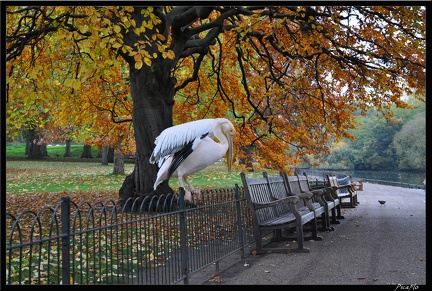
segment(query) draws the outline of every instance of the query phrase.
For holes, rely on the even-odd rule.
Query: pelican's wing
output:
[[[207,136],[217,125],[217,121],[214,119],[203,119],[182,124],[167,128],[156,138],[155,143],[156,145],[149,160],[152,163],[158,162],[162,159],[164,159],[168,156],[175,155],[177,154],[177,163],[179,164],[192,152],[205,136]],[[174,163],[175,158],[173,160]]]
[[[199,137],[194,140],[194,141],[187,144],[181,149],[174,154],[170,167],[168,171],[169,178],[172,174],[178,167],[193,151],[198,145],[208,134],[209,133],[206,133]]]

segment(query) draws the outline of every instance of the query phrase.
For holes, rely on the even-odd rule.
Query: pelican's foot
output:
[[[186,207],[193,208],[197,207],[193,200],[194,200],[191,192],[192,191],[186,190],[185,189],[185,193],[184,198]]]
[[[196,199],[199,200],[200,200],[201,196],[201,192],[200,188],[196,188],[196,189],[191,190],[191,193],[194,195],[196,195]]]
[[[191,191],[185,189],[184,200],[190,203],[193,203],[192,195]]]

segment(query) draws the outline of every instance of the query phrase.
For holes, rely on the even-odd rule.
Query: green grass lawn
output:
[[[72,157],[63,158],[65,146],[54,146],[46,148],[50,157],[41,161],[27,160],[25,154],[25,145],[6,146],[6,188],[7,194],[37,193],[52,192],[105,191],[113,191],[118,192],[126,176],[132,172],[134,167],[134,163],[125,163],[125,175],[113,175],[113,164],[105,165],[101,165],[101,158],[87,159],[80,159],[81,154],[83,149],[83,145],[73,145],[71,149]],[[234,170],[228,174],[226,165],[217,163],[189,177],[189,179],[194,187],[207,188],[232,187],[237,183],[241,186],[240,171]],[[170,179],[170,186],[174,189],[179,187],[177,178]],[[258,171],[254,175],[260,176],[262,172]],[[94,156],[98,153],[95,151]]]
[[[9,159],[23,159],[27,157],[25,154],[25,145],[7,145],[6,148],[6,157]],[[65,151],[65,145],[52,145],[47,147],[47,151],[49,156],[47,159],[63,159]],[[64,157],[65,161],[72,160],[76,158],[80,158],[83,152],[83,145],[71,145],[70,154],[71,152],[71,157],[65,158]],[[93,157],[97,156],[98,151],[96,147],[92,147],[92,153]]]
[[[113,175],[113,164],[103,165],[99,162],[72,162],[50,161],[40,161],[26,160],[24,161],[6,161],[6,189],[7,193],[32,193],[51,192],[74,191],[118,191],[127,175],[133,171],[134,164],[129,163],[125,163],[125,175]],[[191,176],[190,181],[194,186],[204,188],[227,187],[232,187],[237,183],[241,183],[240,177],[238,172],[234,171],[231,174],[227,173],[226,165],[220,164],[216,164],[208,168]],[[172,178],[170,183],[171,187],[178,188],[178,181],[176,178]]]
[[[112,175],[113,169],[112,164],[107,166],[100,163],[92,162],[72,162],[50,161],[30,161],[6,161],[6,189],[7,193],[27,193],[50,192],[75,191],[119,190],[126,175]],[[133,164],[125,164],[125,173],[130,174],[133,169]]]

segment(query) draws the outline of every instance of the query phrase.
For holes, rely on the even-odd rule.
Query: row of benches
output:
[[[263,172],[263,177],[254,178],[248,177],[242,171],[241,177],[252,216],[256,249],[257,254],[268,252],[307,252],[311,250],[303,245],[305,240],[322,240],[317,231],[334,231],[332,224],[340,223],[339,219],[343,219],[341,212],[341,207],[354,207],[358,204],[356,188],[351,184],[347,185],[339,185],[336,176],[328,175],[328,186],[312,189],[306,174],[301,175],[289,176],[284,172],[274,176],[269,176],[267,172]],[[283,241],[297,241],[297,248],[276,243]],[[264,241],[268,235],[272,235],[270,241]],[[349,199],[348,203],[342,203],[342,199]],[[305,237],[306,231],[312,234]],[[321,221],[320,228],[316,224]]]

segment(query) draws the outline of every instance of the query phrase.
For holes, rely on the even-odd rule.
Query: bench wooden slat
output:
[[[354,208],[358,204],[357,197],[357,192],[352,184],[343,185],[339,185],[338,179],[337,179],[336,175],[331,174],[327,174],[326,177],[327,177],[328,185],[332,187],[334,192],[339,198],[341,202],[341,206],[344,207],[349,207]],[[349,203],[343,203],[343,199],[349,199]],[[347,192],[341,192],[341,190],[346,188]]]
[[[332,195],[333,188],[326,186],[321,186],[314,189],[311,188],[307,174],[305,172],[302,174],[295,173],[297,174],[299,180],[301,191],[311,191],[309,192],[321,191],[321,195],[317,195],[316,197],[319,203],[325,207],[326,211],[326,217],[325,217],[327,225],[331,230],[335,230],[330,224],[338,224],[341,222],[337,219],[341,219],[345,218],[341,214],[341,209],[340,200],[337,195]]]
[[[307,207],[315,212],[316,217],[320,217],[321,221],[321,229],[319,230],[326,231],[331,231],[330,223],[329,223],[327,218],[329,213],[326,213],[326,209],[324,205],[317,202],[322,199],[323,192],[321,190],[315,191],[304,191],[302,190],[299,178],[297,175],[293,176],[289,176],[284,172],[280,172],[280,175],[285,179],[288,186],[289,192],[296,194],[294,195],[299,195],[303,193],[311,193],[311,199],[305,200]]]
[[[303,226],[308,223],[312,224],[312,238],[319,240],[316,229],[316,220],[315,213],[307,208],[296,207],[300,203],[301,197],[294,195],[288,195],[282,176],[275,180],[267,175],[263,173],[264,177],[254,178],[250,178],[242,171],[241,177],[252,218],[257,255],[268,251],[279,252],[310,252],[309,248],[304,247],[304,239],[305,241]],[[294,239],[297,243],[297,248],[282,246],[272,247],[271,243],[277,241],[285,241]],[[295,239],[282,232],[294,228],[297,230]],[[269,234],[269,230],[273,235],[270,242],[264,242],[263,238]],[[308,195],[303,197],[310,197]]]

